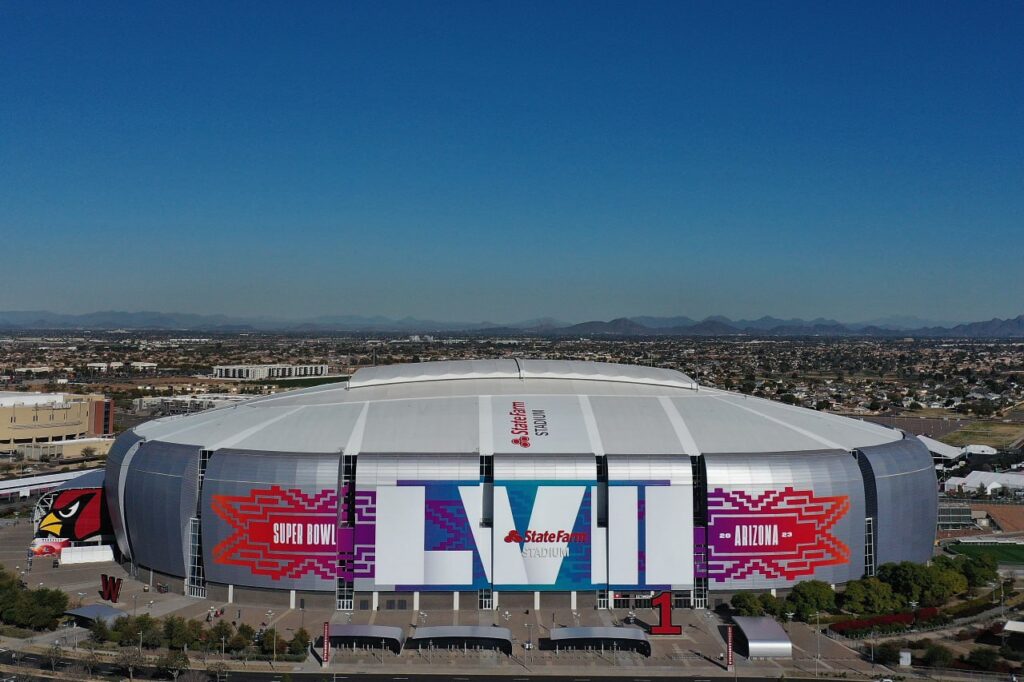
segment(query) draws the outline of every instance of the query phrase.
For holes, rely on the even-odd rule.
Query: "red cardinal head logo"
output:
[[[523,541],[522,537],[518,531],[513,528],[504,538],[504,542],[509,543],[522,543]]]
[[[55,496],[48,515],[39,523],[39,530],[41,535],[63,538],[71,540],[83,540],[100,533],[102,525],[102,505],[103,497],[99,489],[79,489],[65,491]]]
[[[519,446],[523,448],[529,448],[531,445],[529,437],[524,435],[517,438],[512,439],[512,443]]]

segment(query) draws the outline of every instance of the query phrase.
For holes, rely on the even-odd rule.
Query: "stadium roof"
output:
[[[917,438],[923,442],[928,448],[932,455],[946,459],[955,460],[965,455],[961,448],[954,447],[941,442],[926,436],[918,435]]]
[[[154,420],[133,429],[143,439],[192,445],[212,450],[223,448],[296,453],[354,453],[607,454],[639,455],[650,454],[754,453],[841,450],[878,445],[903,439],[903,433],[883,426],[734,393],[700,387],[684,374],[672,370],[602,363],[535,360],[492,360],[409,364],[361,369],[347,382],[292,391],[200,413]],[[516,417],[526,417],[530,444],[525,448],[511,431]]]

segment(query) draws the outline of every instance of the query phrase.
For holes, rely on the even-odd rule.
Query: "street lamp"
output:
[[[820,611],[816,611],[815,615],[816,617],[816,643],[817,651],[816,655],[815,676],[817,678],[819,674],[820,654],[821,631],[820,628]]]

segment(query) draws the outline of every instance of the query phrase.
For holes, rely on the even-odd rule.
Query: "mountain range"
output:
[[[248,317],[183,313],[103,311],[83,314],[67,314],[44,311],[0,311],[0,330],[145,330],[235,332],[253,331],[312,332],[391,332],[414,333],[451,332],[498,334],[527,334],[551,336],[599,336],[622,337],[665,336],[827,336],[990,338],[1024,338],[1024,316],[968,323],[934,322],[911,317],[892,317],[858,323],[843,323],[830,319],[783,319],[767,316],[752,320],[733,320],[719,315],[697,320],[683,316],[662,317],[650,316],[623,317],[607,321],[596,320],[574,324],[551,318],[538,318],[507,324],[488,322],[452,322],[411,318],[393,319],[381,316],[334,315],[294,320],[270,317]]]

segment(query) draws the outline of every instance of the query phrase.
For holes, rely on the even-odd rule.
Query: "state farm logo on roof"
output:
[[[536,409],[528,410],[525,401],[513,401],[509,415],[511,419],[510,435],[512,444],[524,448],[532,447],[531,437],[545,437],[549,435],[547,415],[545,409]]]

